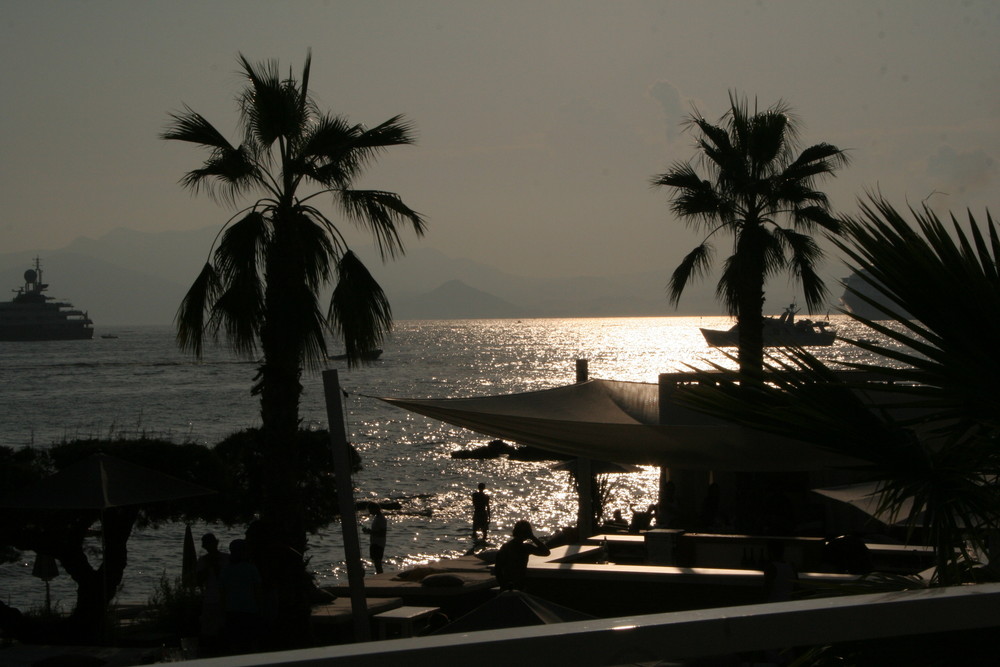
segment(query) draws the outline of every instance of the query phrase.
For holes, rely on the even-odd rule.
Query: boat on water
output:
[[[816,321],[808,319],[795,319],[798,309],[791,303],[779,317],[765,316],[763,327],[763,341],[765,347],[790,346],[804,347],[809,346],[832,346],[836,339],[836,332],[831,328],[828,321]],[[739,329],[737,324],[727,330],[700,329],[708,345],[714,347],[734,347],[739,345]]]
[[[40,260],[36,257],[34,268],[24,272],[24,285],[14,290],[15,295],[12,301],[0,303],[0,341],[36,341],[92,339],[94,334],[92,321],[86,312],[74,309],[71,303],[58,301],[42,293],[49,288],[43,281]]]

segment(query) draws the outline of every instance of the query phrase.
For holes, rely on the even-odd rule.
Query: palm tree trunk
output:
[[[306,645],[309,613],[305,553],[307,546],[303,505],[298,482],[300,463],[298,440],[302,338],[296,330],[296,324],[301,318],[294,312],[295,302],[289,295],[298,293],[304,280],[304,272],[293,239],[285,238],[290,232],[278,223],[273,244],[268,253],[264,324],[260,335],[265,362],[261,368],[261,409],[264,462],[267,471],[260,523],[248,535],[264,583],[266,611],[272,622],[271,640],[267,648],[279,649]]]
[[[738,357],[741,374],[746,378],[753,378],[760,382],[763,369],[763,316],[764,294],[764,263],[759,243],[755,237],[759,231],[752,227],[740,235],[736,255],[740,257],[741,266],[737,310],[737,321],[739,326]]]

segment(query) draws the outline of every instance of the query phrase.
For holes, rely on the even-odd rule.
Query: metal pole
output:
[[[578,530],[581,541],[595,533],[594,521],[593,500],[592,494],[594,485],[594,479],[590,458],[578,458],[576,472],[579,499],[578,522]],[[576,359],[576,383],[582,383],[589,381],[589,363],[587,359]]]
[[[322,372],[338,498],[355,634],[356,641],[367,641],[371,639],[367,602],[365,594],[364,571],[362,564],[350,462],[349,445],[344,428],[344,418],[338,372],[335,368]]]

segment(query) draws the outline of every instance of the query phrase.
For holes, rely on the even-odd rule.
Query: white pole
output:
[[[344,428],[344,419],[338,370],[333,369],[322,372],[339,506],[355,633],[356,641],[368,641],[371,637],[365,588],[354,496],[348,440]]]
[[[581,541],[589,537],[595,533],[593,504],[593,487],[594,477],[592,471],[591,458],[577,458],[576,477],[579,497],[578,526],[579,537]],[[582,383],[589,381],[589,363],[587,359],[576,359],[576,383]]]

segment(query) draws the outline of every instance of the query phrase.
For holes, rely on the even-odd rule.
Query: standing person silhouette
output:
[[[370,557],[373,562],[376,574],[383,574],[383,561],[384,553],[387,542],[387,521],[380,505],[374,502],[368,502],[368,509],[369,513],[372,517],[371,527],[362,527],[363,532],[370,533]]]
[[[482,543],[486,544],[491,516],[491,511],[490,496],[485,493],[485,483],[478,483],[478,491],[472,493],[473,513],[473,537],[474,543],[477,542],[477,531],[482,531]]]

